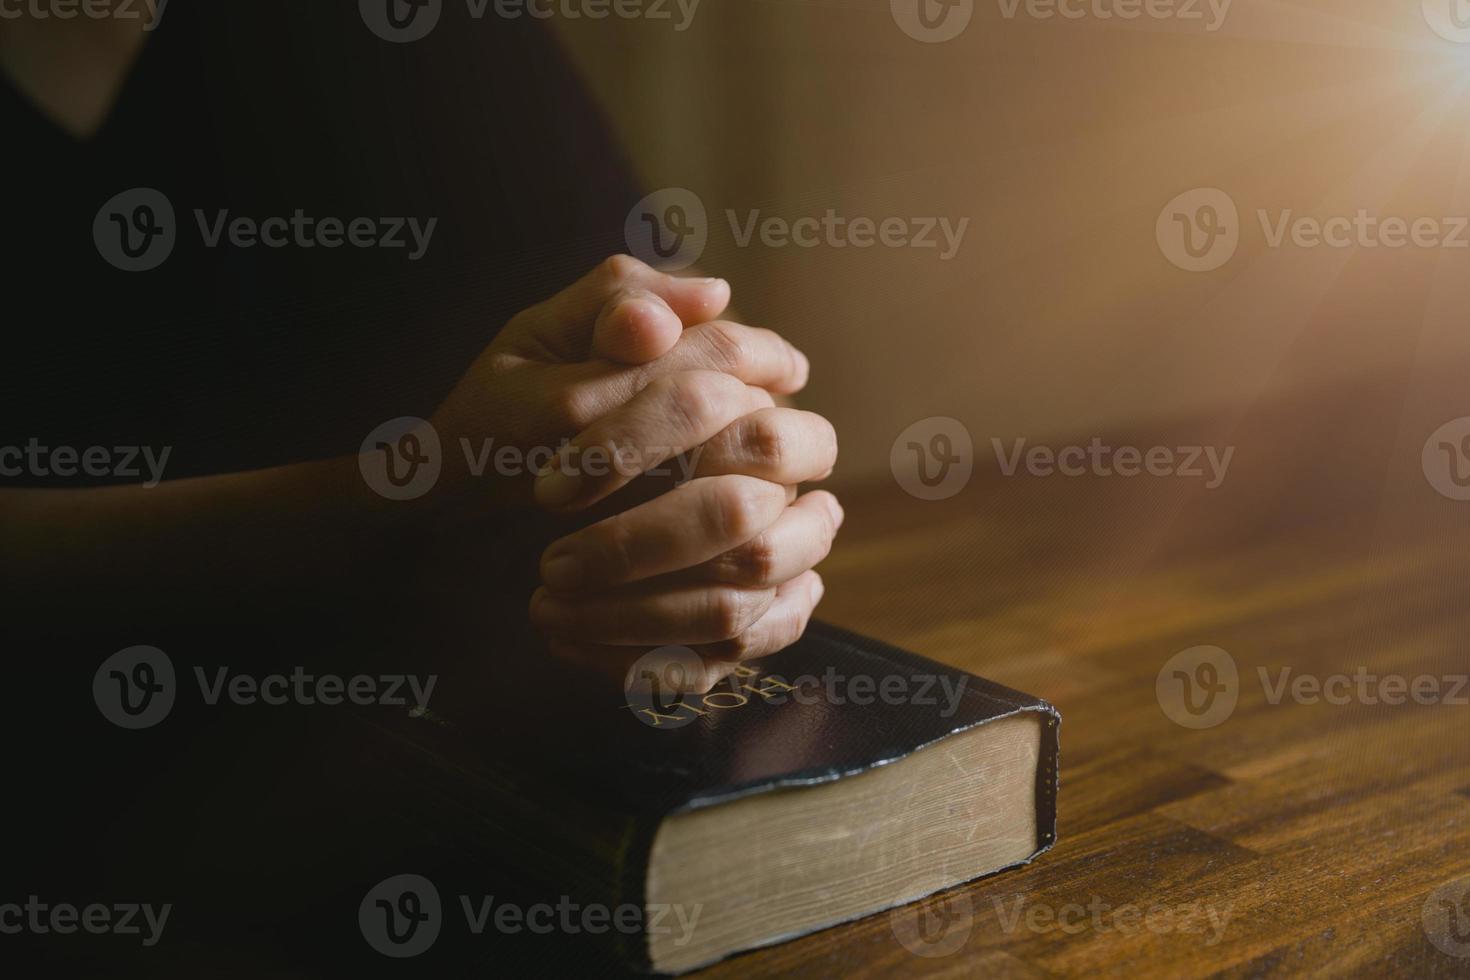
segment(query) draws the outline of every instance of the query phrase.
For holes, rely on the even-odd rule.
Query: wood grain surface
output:
[[[1420,462],[1424,441],[1447,416],[1442,405],[1416,404],[1399,377],[1375,377],[1237,415],[1104,436],[1108,445],[1237,447],[1226,481],[1209,491],[1198,478],[1001,475],[987,434],[974,430],[976,474],[960,494],[943,501],[917,501],[893,483],[846,495],[849,518],[826,573],[825,618],[1054,701],[1063,713],[1059,844],[1036,862],[907,907],[725,962],[701,976],[1179,976],[1288,974],[1470,976],[1470,693],[1454,681],[1469,671],[1466,534],[1470,505],[1436,493]],[[1172,721],[1163,708],[1159,674],[1172,656],[1203,644],[1221,648],[1238,668],[1234,710],[1212,727],[1191,730]],[[1273,692],[1285,669],[1321,680],[1360,669],[1375,677],[1437,678],[1436,703],[1373,704],[1353,691],[1343,704]],[[916,943],[904,944],[918,924],[933,943]]]

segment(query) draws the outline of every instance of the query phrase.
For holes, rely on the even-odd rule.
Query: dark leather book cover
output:
[[[495,661],[477,682],[454,685],[464,696],[388,726],[374,720],[377,763],[420,791],[403,801],[405,821],[492,851],[519,872],[587,902],[643,905],[647,866],[655,834],[666,817],[760,793],[839,780],[896,761],[951,735],[1021,712],[1042,713],[1041,749],[1036,778],[1036,843],[1026,864],[1055,843],[1059,714],[1048,702],[827,624],[814,622],[800,643],[776,655],[749,663],[706,695],[657,694],[654,704],[614,687],[599,688],[538,656]],[[652,969],[643,937],[619,935],[619,958],[640,972]],[[881,695],[885,677],[890,691],[903,690],[899,698]],[[839,696],[831,696],[833,678],[841,683]]]

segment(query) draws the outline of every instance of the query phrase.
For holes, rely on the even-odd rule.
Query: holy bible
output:
[[[681,692],[662,665],[633,675],[624,691],[600,690],[566,680],[548,680],[542,658],[521,658],[489,668],[479,694],[406,720],[374,744],[395,746],[378,761],[425,788],[414,799],[438,827],[455,818],[468,846],[493,848],[501,861],[582,903],[646,909],[645,929],[610,934],[622,962],[639,972],[682,973],[752,948],[770,945],[901,905],[985,875],[1028,863],[1054,844],[1060,714],[1048,702],[816,621],[798,644],[774,656],[747,663],[708,693]],[[655,928],[655,910],[672,910],[689,928]]]

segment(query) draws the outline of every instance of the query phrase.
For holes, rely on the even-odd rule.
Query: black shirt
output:
[[[369,31],[355,3],[250,2],[170,5],[129,75],[113,110],[96,135],[80,141],[62,131],[9,85],[0,85],[0,112],[6,137],[5,376],[0,398],[0,444],[172,446],[167,477],[236,470],[349,452],[381,421],[403,415],[428,415],[511,314],[565,286],[607,254],[622,250],[622,220],[639,195],[591,100],[548,31],[533,19],[472,18],[467,5],[448,4],[427,38],[392,44]],[[158,190],[173,210],[174,249],[151,271],[122,271],[108,261],[93,234],[137,233],[130,190]],[[282,247],[231,243],[230,222],[260,228]]]

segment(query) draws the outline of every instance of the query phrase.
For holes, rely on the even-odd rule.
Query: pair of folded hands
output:
[[[822,490],[797,495],[797,485],[829,476],[838,453],[834,428],[820,415],[780,406],[775,399],[804,387],[810,366],[802,353],[774,332],[719,319],[730,303],[730,287],[721,279],[675,278],[627,256],[613,256],[567,289],[513,317],[435,414],[435,427],[457,432],[494,426],[502,441],[525,448],[560,447],[533,485],[534,502],[546,511],[569,514],[591,507],[648,471],[682,455],[690,480],[553,542],[540,557],[541,584],[530,601],[529,616],[556,655],[618,673],[652,647],[680,644],[698,652],[706,673],[691,686],[712,687],[742,660],[772,653],[799,639],[824,591],[814,568],[828,553],[844,514],[834,495]]]

